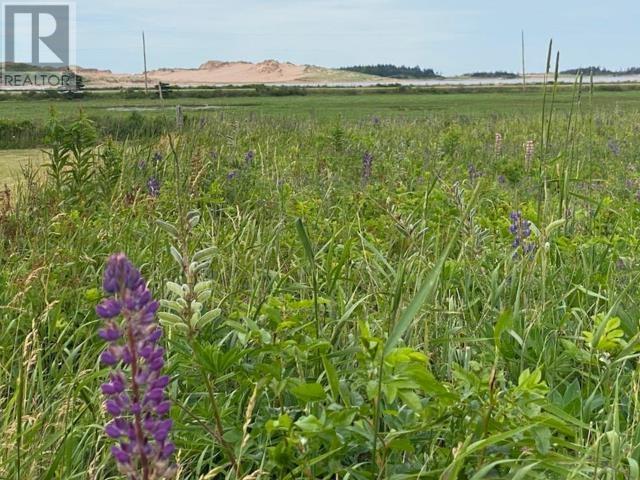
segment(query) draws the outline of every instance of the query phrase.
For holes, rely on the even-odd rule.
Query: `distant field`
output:
[[[19,176],[21,166],[31,162],[35,165],[41,165],[45,160],[45,155],[41,150],[35,149],[26,149],[22,150],[0,150],[0,188],[5,184],[11,185]]]
[[[508,114],[520,113],[527,114],[539,111],[542,99],[539,89],[524,93],[515,91],[471,93],[421,93],[393,94],[369,93],[363,89],[360,94],[316,93],[304,96],[220,98],[181,98],[167,99],[162,104],[156,99],[93,98],[82,100],[10,100],[0,101],[0,119],[44,121],[53,108],[63,116],[73,115],[82,110],[93,116],[125,116],[130,114],[127,108],[152,107],[159,110],[145,110],[140,113],[174,115],[174,107],[179,104],[185,106],[187,115],[190,107],[199,107],[195,114],[202,115],[222,110],[237,111],[249,111],[259,114],[295,116],[360,118],[370,116],[418,117],[435,113],[474,115],[487,113]],[[640,91],[629,90],[618,92],[597,92],[594,98],[594,108],[640,110]],[[568,110],[573,96],[572,88],[564,87],[558,92],[556,103],[559,110]],[[582,99],[583,105],[588,105],[588,96]]]
[[[103,98],[90,98],[78,100],[29,100],[21,99],[0,101],[0,120],[27,121],[42,126],[54,110],[63,118],[76,117],[81,110],[94,118],[102,118],[116,124],[120,118],[135,122],[134,113],[146,116],[165,116],[171,125],[175,116],[175,105],[182,105],[186,116],[204,117],[227,112],[242,121],[252,115],[316,119],[325,121],[334,119],[363,120],[368,121],[376,117],[418,119],[433,115],[455,116],[518,115],[528,116],[539,114],[543,97],[539,88],[526,93],[507,88],[503,91],[492,91],[477,93],[415,93],[408,94],[388,93],[371,93],[372,89],[361,89],[359,94],[331,93],[315,93],[303,96],[220,98],[211,99],[185,98],[166,99],[163,103],[156,99],[124,99],[111,96]],[[635,112],[640,111],[640,89],[619,92],[597,91],[593,98],[593,106],[596,111],[618,111]],[[13,150],[0,150],[0,184],[13,181],[21,165],[29,161],[42,162],[42,156],[39,149]],[[563,87],[558,90],[555,101],[556,109],[560,113],[569,111],[573,96],[573,88]],[[580,108],[586,111],[590,108],[591,98],[584,92]]]

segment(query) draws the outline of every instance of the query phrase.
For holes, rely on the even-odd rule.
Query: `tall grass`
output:
[[[639,478],[638,381],[638,232],[640,175],[636,168],[638,112],[600,108],[581,117],[582,82],[575,82],[574,109],[539,114],[466,116],[447,113],[412,119],[382,116],[380,122],[245,115],[210,115],[206,122],[189,122],[180,133],[160,131],[142,140],[91,146],[90,175],[75,183],[70,162],[59,175],[26,182],[14,193],[12,209],[0,215],[0,478],[18,479],[118,478],[102,428],[106,418],[97,389],[106,373],[97,360],[102,346],[95,333],[99,323],[94,311],[102,266],[109,253],[123,250],[141,269],[162,306],[178,462],[182,479],[235,478],[442,478]],[[532,222],[533,254],[514,253],[508,215],[515,209]],[[539,168],[524,171],[522,145],[540,130]],[[361,171],[363,152],[373,153],[372,176],[363,185]],[[161,183],[158,198],[149,193],[146,182],[153,176]],[[504,133],[501,155],[494,150],[495,132]]]

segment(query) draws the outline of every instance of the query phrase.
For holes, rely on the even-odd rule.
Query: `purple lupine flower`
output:
[[[474,164],[469,164],[468,169],[468,173],[470,181],[473,183],[483,175],[483,173],[476,168]]]
[[[506,177],[503,175],[499,175],[497,180],[499,184],[504,185],[506,182]]]
[[[608,148],[613,155],[618,156],[620,153],[620,147],[617,141],[613,139],[610,139],[607,144]]]
[[[156,165],[162,161],[163,157],[163,155],[159,152],[156,151],[153,156],[153,161]]]
[[[231,181],[237,177],[237,172],[235,171],[231,171],[227,173],[226,178],[227,181]]]
[[[518,256],[519,249],[521,249],[523,254],[531,254],[535,248],[534,244],[527,241],[531,234],[531,222],[523,218],[523,217],[520,211],[513,211],[510,215],[511,224],[509,228],[510,233],[513,235],[514,239],[512,245],[515,251],[514,253],[514,257]]]
[[[370,152],[365,152],[362,159],[362,183],[365,184],[368,182],[372,174],[373,156]]]
[[[153,197],[158,197],[160,192],[160,185],[159,180],[155,177],[150,177],[147,182],[147,187],[149,195]]]
[[[164,390],[169,382],[169,377],[162,375],[164,349],[158,345],[162,331],[155,318],[159,304],[153,299],[144,279],[123,253],[111,255],[106,265],[103,281],[103,288],[110,296],[104,299],[96,308],[96,312],[105,322],[98,335],[109,344],[101,356],[102,363],[113,367],[108,381],[100,386],[105,399],[105,411],[114,418],[105,426],[105,434],[118,442],[110,449],[119,469],[129,480],[146,480],[168,478],[174,474],[176,467],[170,464],[170,457],[176,447],[167,438],[173,422],[167,416],[171,403],[166,399]]]
[[[255,156],[255,152],[252,150],[250,150],[245,153],[245,163],[249,166],[251,165],[253,161]]]

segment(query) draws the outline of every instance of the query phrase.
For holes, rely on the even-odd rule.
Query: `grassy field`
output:
[[[0,185],[6,184],[11,185],[19,180],[22,166],[31,164],[38,168],[45,160],[45,155],[41,150],[35,149],[22,149],[20,150],[0,150]]]
[[[196,115],[216,114],[217,108],[234,112],[301,117],[328,118],[341,117],[355,119],[371,116],[416,117],[438,113],[467,115],[506,114],[518,114],[539,112],[541,103],[541,91],[537,88],[527,93],[510,90],[481,93],[457,93],[453,90],[440,93],[417,93],[395,94],[367,93],[365,89],[356,95],[324,93],[301,96],[273,97],[275,96],[207,99],[190,98],[168,99],[162,103],[156,99],[92,98],[72,101],[62,100],[8,100],[0,101],[0,118],[16,120],[46,121],[52,107],[64,117],[75,114],[81,109],[91,116],[117,115],[125,116],[130,112],[114,109],[159,108],[158,112],[165,110],[167,115],[173,116],[175,105],[180,104],[186,107],[189,114],[189,107],[211,108],[213,110],[195,110]],[[614,92],[599,92],[594,98],[594,108],[611,110],[615,109],[636,110],[640,107],[640,90]],[[571,87],[564,86],[559,89],[556,100],[556,107],[564,112],[570,109],[573,99],[573,91]]]
[[[638,231],[640,216],[640,95],[634,92],[597,92],[593,99],[562,90],[554,102],[538,93],[322,96],[215,100],[230,110],[207,112],[205,118],[142,140],[110,141],[90,121],[69,119],[80,106],[93,116],[114,105],[99,101],[55,103],[63,114],[44,143],[55,159],[39,180],[30,177],[0,201],[0,479],[116,479],[129,467],[138,471],[167,444],[156,423],[170,416],[175,450],[149,464],[156,470],[175,464],[179,479],[462,479],[640,479],[640,257]],[[143,370],[157,364],[138,336],[140,291],[118,277],[118,289],[102,281],[109,257],[123,251],[146,279],[159,308],[163,366],[170,381],[162,393],[148,377],[132,373],[134,356]],[[1,102],[2,117],[46,120],[49,102]],[[117,290],[117,309],[106,322],[96,314],[96,305]],[[109,344],[97,335],[100,328],[117,329]],[[126,396],[112,392],[120,377],[122,371]],[[119,446],[120,472],[110,451]],[[148,105],[151,101],[124,101],[118,105]],[[24,154],[8,152],[4,165]],[[159,402],[171,401],[169,412]]]

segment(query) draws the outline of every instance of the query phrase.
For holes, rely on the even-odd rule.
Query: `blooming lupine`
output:
[[[525,151],[525,168],[528,169],[530,168],[531,162],[533,158],[535,149],[535,145],[533,140],[529,140],[525,143],[524,147]]]
[[[365,152],[362,159],[362,182],[367,183],[370,179],[372,172],[373,156],[370,152]]]
[[[620,155],[620,147],[617,141],[613,139],[611,139],[610,141],[609,139],[607,146],[611,153],[616,156]]]
[[[514,257],[518,255],[519,248],[521,249],[523,254],[527,254],[532,253],[535,247],[534,244],[527,241],[531,234],[531,225],[530,221],[526,220],[518,210],[510,213],[511,224],[509,228],[510,233],[512,234],[514,238],[512,246],[515,250]]]
[[[502,147],[503,139],[502,135],[500,133],[496,133],[495,136],[495,151],[496,155],[500,155],[502,151]]]
[[[245,153],[245,162],[247,166],[250,166],[254,160],[255,154],[253,150],[249,150],[249,151]]]
[[[155,197],[159,196],[160,192],[160,185],[159,180],[155,177],[150,177],[147,182],[147,187],[149,195]]]
[[[159,164],[162,160],[163,159],[163,155],[159,152],[155,152],[152,158],[155,165]]]
[[[98,335],[109,344],[99,357],[102,363],[113,368],[108,381],[100,387],[105,397],[105,410],[113,418],[105,427],[106,434],[118,443],[110,448],[119,470],[130,480],[157,480],[170,477],[175,473],[175,467],[169,462],[175,447],[167,438],[173,422],[167,417],[171,404],[166,398],[165,389],[169,382],[169,377],[162,374],[164,350],[158,344],[162,331],[155,319],[158,303],[153,299],[144,279],[139,272],[123,253],[110,256],[104,273],[103,288],[108,295],[96,308],[97,314],[105,321]]]
[[[476,168],[474,164],[469,164],[468,167],[469,180],[473,183],[480,178],[483,174],[481,171]]]

